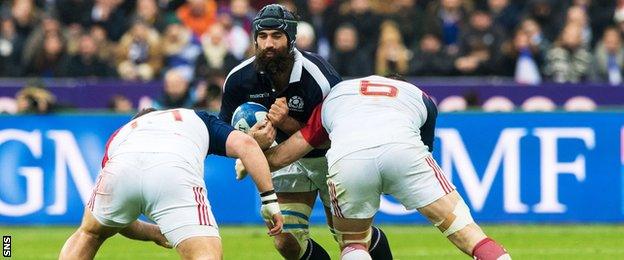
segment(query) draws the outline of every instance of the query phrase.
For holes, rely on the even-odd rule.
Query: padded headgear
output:
[[[278,4],[271,4],[262,8],[255,17],[252,24],[254,40],[256,40],[259,32],[263,30],[281,30],[286,34],[288,41],[288,45],[289,51],[292,51],[295,45],[297,29],[297,21],[294,15],[283,6]]]

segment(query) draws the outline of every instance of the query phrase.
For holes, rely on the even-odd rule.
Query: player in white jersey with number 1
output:
[[[342,259],[371,259],[366,249],[371,244],[370,237],[372,220],[379,207],[381,194],[391,194],[408,209],[416,209],[430,220],[453,243],[465,253],[477,259],[509,259],[507,252],[498,244],[486,236],[472,218],[468,207],[431,156],[437,110],[432,100],[417,87],[404,81],[377,76],[370,76],[341,82],[333,88],[322,104],[317,107],[305,127],[277,146],[265,151],[272,170],[285,166],[313,149],[327,144],[331,139],[331,147],[327,153],[328,165],[328,182],[336,238],[342,250]]]
[[[163,235],[184,259],[222,259],[221,242],[217,226],[208,200],[204,180],[204,159],[209,154],[213,154],[239,158],[251,171],[262,200],[261,214],[267,223],[270,236],[280,234],[283,221],[274,191],[267,162],[259,146],[252,138],[204,111],[195,111],[187,109],[172,109],[161,111],[153,111],[137,117],[122,127],[111,136],[107,144],[101,170],[91,198],[87,204],[81,226],[68,240],[61,251],[60,259],[92,259],[105,239],[119,232],[126,235],[130,226],[130,238],[142,235],[140,227],[133,228],[139,215],[143,214],[156,222]]]

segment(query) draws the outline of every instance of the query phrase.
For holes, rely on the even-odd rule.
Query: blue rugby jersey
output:
[[[312,53],[294,49],[295,61],[291,73],[288,87],[282,93],[276,93],[271,85],[267,75],[256,70],[254,63],[255,57],[246,60],[233,69],[227,77],[224,86],[222,104],[219,118],[226,122],[231,123],[232,114],[239,105],[249,101],[259,103],[268,108],[275,102],[276,98],[285,97],[289,108],[289,116],[304,124],[308,121],[315,107],[322,102],[333,86],[339,83],[342,79],[330,64],[319,56]],[[305,158],[321,157],[325,155],[326,149],[312,151]],[[290,136],[278,129],[276,141],[281,143]]]

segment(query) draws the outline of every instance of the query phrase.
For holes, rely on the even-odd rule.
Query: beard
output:
[[[289,52],[285,46],[284,48],[278,49],[271,48],[262,50],[256,49],[256,53],[255,66],[258,71],[264,71],[269,74],[274,81],[279,81],[284,78],[288,79],[290,76],[291,70],[295,60],[293,52]]]

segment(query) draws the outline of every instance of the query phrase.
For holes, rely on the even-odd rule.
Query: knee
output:
[[[283,233],[283,234],[276,236],[274,241],[275,247],[279,252],[285,259],[298,259],[301,253],[301,248],[299,242],[291,235],[287,233]]]

